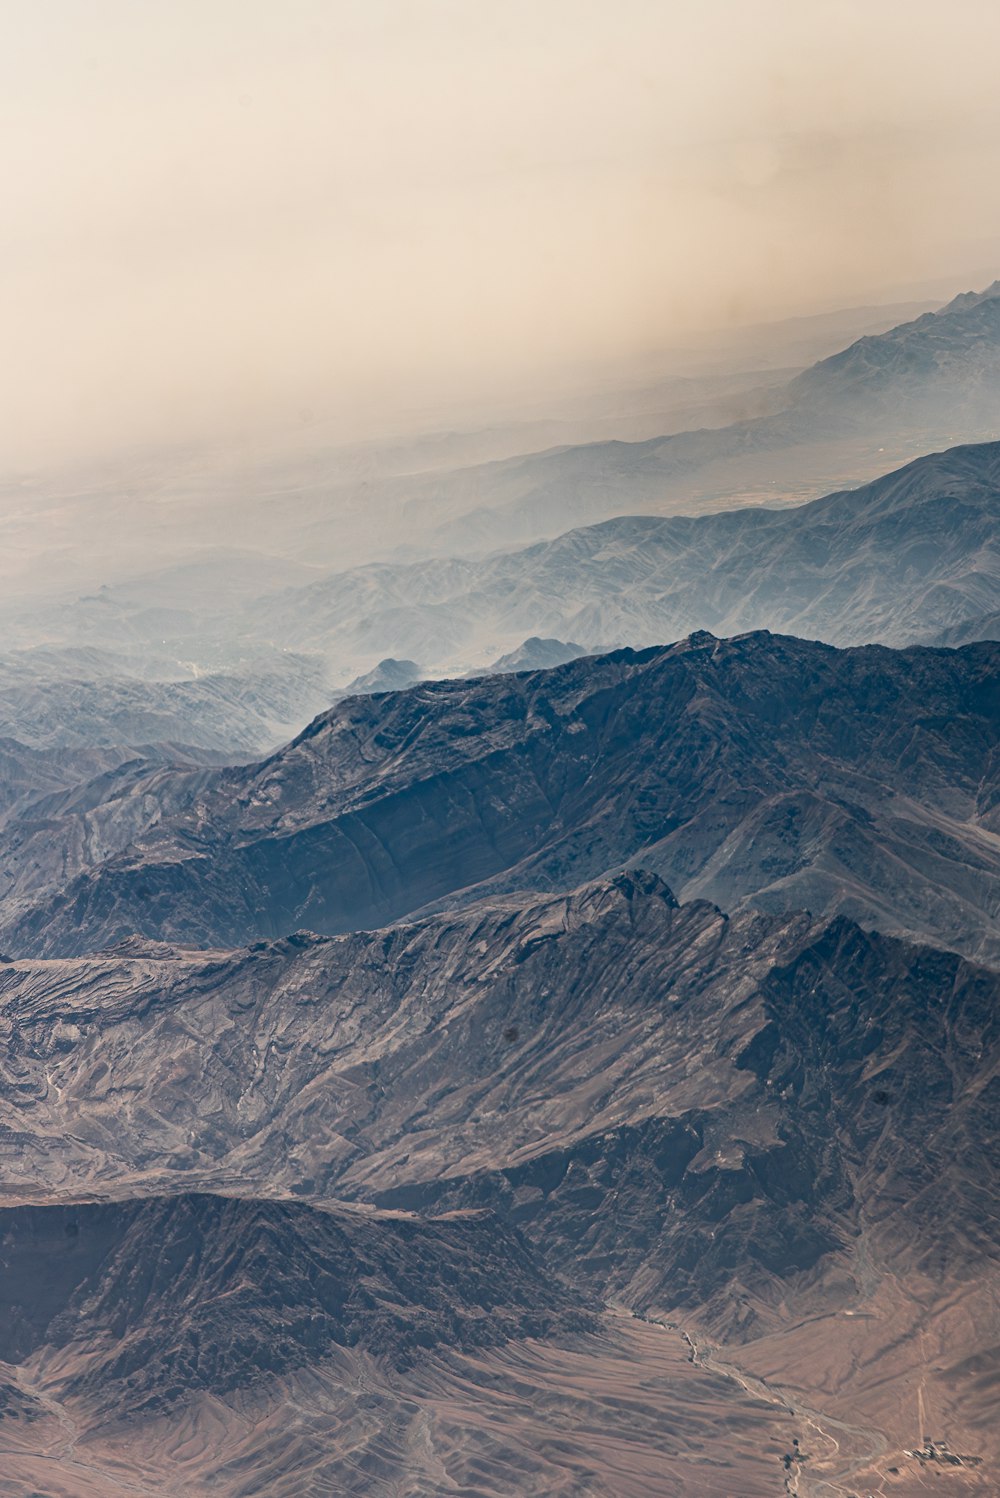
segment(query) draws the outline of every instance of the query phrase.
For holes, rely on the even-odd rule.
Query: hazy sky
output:
[[[551,372],[687,341],[700,329],[853,303],[898,285],[1000,263],[1000,6],[993,0],[501,0],[0,0],[0,294],[4,342],[0,460],[33,460],[50,449],[101,448],[294,420],[297,412],[333,414],[346,432],[450,395],[543,391]]]

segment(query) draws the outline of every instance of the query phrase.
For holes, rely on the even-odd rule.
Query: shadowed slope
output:
[[[683,895],[700,894],[733,909],[748,898],[773,909],[838,910],[887,930],[916,933],[992,960],[998,952],[997,744],[1000,721],[996,645],[897,653],[876,647],[847,651],[765,634],[724,641],[700,634],[672,647],[579,660],[552,671],[423,685],[399,694],[349,700],[314,722],[296,741],[262,764],[210,775],[179,809],[115,839],[116,813],[99,805],[83,819],[108,823],[98,855],[74,827],[69,856],[62,853],[63,823],[56,817],[34,862],[23,862],[16,824],[8,838],[8,885],[0,928],[7,949],[44,954],[92,950],[134,932],[203,945],[231,944],[307,926],[330,932],[385,923],[437,902],[455,903],[487,889],[560,887],[634,861],[657,870]],[[122,805],[123,814],[143,806],[140,782]],[[45,847],[52,850],[51,882],[61,887],[46,893]]]

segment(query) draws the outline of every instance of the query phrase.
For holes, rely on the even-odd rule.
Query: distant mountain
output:
[[[401,547],[427,554],[419,502],[434,495],[435,481],[460,470],[474,471],[493,460],[603,439],[635,439],[726,425],[775,410],[790,376],[862,335],[881,331],[934,305],[926,301],[852,308],[699,338],[698,346],[595,371],[593,388],[548,389],[505,417],[494,411],[439,412],[444,428],[347,442],[338,417],[241,433],[239,440],[160,445],[64,464],[58,460],[0,475],[0,617],[7,643],[33,644],[57,638],[52,632],[20,635],[27,600],[86,600],[89,627],[107,630],[116,611],[137,622],[138,631],[168,637],[178,612],[210,611],[328,570],[401,554]],[[811,490],[817,494],[861,472],[840,467]],[[83,636],[81,619],[73,635],[66,618],[48,621],[77,641]],[[151,569],[149,537],[155,533],[158,564]],[[220,662],[198,657],[200,667],[213,670]],[[403,508],[413,499],[417,504],[404,521]]]
[[[944,307],[883,333],[865,336],[794,378],[782,396],[772,392],[773,414],[713,429],[683,431],[638,442],[600,442],[558,448],[435,477],[435,483],[416,489],[411,501],[424,526],[435,525],[434,549],[459,552],[508,546],[616,515],[698,513],[743,503],[812,498],[836,486],[876,476],[894,460],[901,462],[933,447],[1000,438],[1000,281],[980,293],[962,294]]]
[[[581,645],[556,639],[542,639],[533,635],[515,649],[502,656],[487,667],[482,674],[499,674],[529,670],[546,669],[566,663],[590,652]]]
[[[357,677],[333,695],[339,698],[400,690],[415,684],[421,679],[421,669],[414,661],[400,660],[390,657],[382,660],[371,670]]]
[[[34,596],[30,606],[12,592],[2,618],[8,649],[45,646],[128,653],[133,677],[147,678],[162,658],[191,664],[198,674],[240,673],[246,663],[246,638],[282,653],[295,642],[266,629],[279,623],[281,592],[308,594],[308,585],[386,565],[505,552],[613,517],[702,515],[741,508],[789,507],[873,478],[929,450],[1000,439],[1000,357],[997,334],[1000,299],[995,285],[884,332],[869,333],[780,387],[770,376],[755,415],[719,425],[721,408],[705,413],[705,423],[671,424],[680,409],[666,400],[660,434],[637,441],[584,441],[456,467],[463,445],[448,442],[380,464],[371,452],[308,451],[293,457],[259,453],[257,469],[234,469],[231,461],[201,468],[190,453],[166,483],[163,459],[119,478],[100,535],[135,531],[135,488],[155,488],[154,512],[185,538],[185,554],[152,573],[127,564],[133,549],[148,567],[146,541],[136,535],[116,560],[111,586],[70,588],[49,574],[30,586],[16,561],[34,548],[39,514],[64,530],[73,512],[81,546],[64,548],[74,576],[89,545],[95,517],[78,499],[105,485],[107,476],[91,472],[68,493],[30,480],[5,528],[15,585]],[[392,627],[387,627],[385,575],[372,569],[369,592],[348,586],[356,612],[346,633],[381,641],[355,653],[333,654],[342,641],[327,640],[323,655],[338,685],[368,671],[385,656],[413,659],[429,670],[482,668],[532,635],[567,637],[558,614],[547,624],[544,596],[532,617],[483,640],[476,660],[458,659],[446,618],[436,622],[400,594]],[[237,505],[250,550],[232,546],[232,515]],[[379,617],[369,629],[367,601]],[[588,649],[614,641],[583,639]],[[879,326],[872,318],[851,326]]]
[[[955,404],[969,417],[968,403],[974,402],[982,419],[996,419],[997,386],[1000,381],[1000,283],[998,279],[983,291],[960,294],[945,306],[880,334],[864,336],[840,352],[817,363],[790,382],[789,393],[793,405],[854,408],[867,419],[877,418],[883,408],[894,413],[903,401],[917,408],[926,401],[931,416]]]
[[[990,1480],[1000,1456],[990,1391],[995,1368],[995,1137],[999,1123],[1000,977],[952,955],[864,933],[847,920],[721,912],[701,900],[680,907],[656,876],[636,871],[552,896],[513,895],[391,929],[323,939],[306,933],[229,954],[139,944],[98,958],[0,964],[0,1025],[15,1038],[15,1069],[0,1080],[3,1156],[1,1363],[17,1375],[11,1398],[87,1437],[88,1462],[151,1459],[229,1494],[239,1446],[300,1480],[322,1459],[330,1491],[364,1492],[374,1470],[394,1491],[555,1492],[769,1494],[791,1470],[866,1492],[869,1463],[917,1474],[914,1368],[944,1434]],[[648,1434],[647,1384],[663,1391],[658,1436]],[[204,1465],[223,1448],[231,1459],[213,1484]],[[732,1396],[757,1395],[755,1421]],[[559,1437],[535,1433],[531,1406]]]
[[[138,744],[105,744],[82,747],[41,750],[9,738],[0,740],[0,821],[16,821],[36,817],[42,807],[63,806],[84,794],[82,788],[100,786],[97,796],[103,796],[111,783],[121,783],[131,777],[139,777],[146,785],[148,776],[165,767],[184,771],[198,767],[224,762],[224,756],[189,746],[166,743]]]
[[[941,630],[1000,607],[1000,442],[929,455],[868,485],[788,510],[746,509],[696,518],[627,517],[568,533],[550,542],[476,561],[455,559],[359,569],[265,601],[256,610],[258,629],[298,650],[348,657],[397,650],[408,642],[418,642],[422,660],[435,663],[433,674],[489,659],[498,642],[519,640],[531,630],[573,640],[592,651],[616,644],[645,645],[705,628],[724,635],[765,627],[843,645],[879,641],[898,646],[936,637]]]
[[[425,684],[398,694],[349,699],[316,720],[289,746],[258,765],[186,776],[164,770],[113,795],[9,825],[2,840],[5,894],[0,907],[0,945],[16,954],[70,954],[113,943],[133,933],[202,945],[232,945],[309,926],[327,933],[378,925],[438,902],[456,903],[488,890],[560,887],[636,861],[663,874],[684,898],[703,895],[732,910],[749,900],[766,909],[841,912],[886,931],[915,934],[992,961],[1000,959],[1000,855],[997,850],[998,647],[987,643],[956,652],[870,648],[847,651],[763,633],[721,642],[703,632],[675,646],[582,659],[550,671]]]
[[[404,564],[378,564],[331,575],[308,586],[266,594],[237,615],[191,615],[184,632],[170,640],[174,664],[154,666],[161,679],[137,682],[117,657],[98,650],[23,652],[0,659],[0,728],[38,744],[180,740],[229,751],[269,749],[337,696],[400,688],[424,676],[541,668],[577,654],[679,638],[699,628],[725,636],[763,627],[847,645],[876,641],[896,646],[926,641],[1000,609],[1000,443],[985,443],[928,455],[872,483],[791,509],[754,507],[698,517],[627,516],[481,559],[451,557]],[[235,663],[187,680],[181,663],[201,655]],[[347,679],[352,662],[367,668],[335,691],[328,683]]]
[[[1000,640],[1000,610],[985,615],[972,617],[941,631],[929,643],[942,646],[955,647],[970,643],[991,640]]]
[[[175,663],[160,663],[161,678],[132,675],[128,659],[92,649],[74,650],[29,650],[0,657],[0,732],[40,749],[55,751],[119,745],[141,746],[156,742],[183,743],[193,750],[237,758],[265,751],[279,744],[332,699],[322,663],[285,652],[254,651],[241,669],[193,675]],[[154,672],[158,663],[148,662]]]

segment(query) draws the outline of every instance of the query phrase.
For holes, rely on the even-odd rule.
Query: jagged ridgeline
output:
[[[82,592],[15,570],[3,615],[5,655],[0,659],[0,732],[43,746],[165,742],[248,758],[285,740],[339,693],[510,665],[547,665],[568,654],[661,643],[703,628],[726,636],[764,627],[845,645],[879,641],[896,647],[971,627],[1000,609],[1000,566],[996,549],[1000,388],[1000,286],[996,283],[895,327],[867,335],[787,380],[771,372],[753,399],[763,415],[672,426],[668,411],[642,440],[573,441],[505,456],[497,461],[455,464],[447,441],[397,470],[322,449],[213,468],[199,479],[184,460],[174,472],[166,454],[131,475],[137,502],[106,515],[85,486],[65,480],[33,497],[56,513]],[[174,483],[185,522],[157,534],[164,554],[150,570],[144,515]],[[33,535],[14,532],[11,556],[33,552]],[[117,564],[107,555],[109,535],[122,550]]]
[[[772,1492],[774,1475],[875,1470],[883,1448],[921,1471],[931,1462],[912,1427],[911,1370],[922,1368],[921,1398],[946,1425],[962,1478],[990,1469],[990,1317],[996,1291],[992,1143],[1000,1124],[995,838],[1000,646],[846,650],[763,633],[722,641],[702,632],[675,646],[578,659],[550,670],[417,686],[339,702],[284,750],[249,768],[128,764],[7,814],[0,1023],[5,1040],[2,1100],[5,1420],[24,1465],[93,1447],[93,1482],[165,1471],[201,1490],[238,1494],[240,1462],[364,1493],[363,1471],[414,1495],[447,1476],[478,1491],[670,1491],[692,1477],[705,1494]],[[638,1401],[609,1456],[599,1431],[617,1428],[610,1389],[658,1378],[674,1415],[665,1468],[659,1395]],[[525,1394],[564,1434],[524,1446]],[[40,777],[42,761],[20,757],[18,774]],[[351,1390],[377,1390],[377,1417]]]
[[[4,429],[0,438],[0,1498],[955,1498],[1000,1495],[1000,281],[981,262],[1000,242],[1000,7],[883,5],[338,3],[69,4],[4,9],[3,150]]]
[[[628,513],[577,527],[527,547],[498,546],[490,555],[457,560],[450,557],[339,572],[297,590],[285,590],[255,604],[241,620],[242,630],[283,640],[295,650],[373,659],[417,651],[429,675],[455,674],[473,663],[504,670],[523,656],[523,667],[552,665],[575,654],[674,640],[700,628],[728,636],[763,627],[844,646],[876,641],[894,646],[933,642],[942,631],[960,631],[1000,608],[1000,443],[988,442],[924,456],[873,481],[789,508],[733,502],[721,514]],[[496,641],[506,642],[511,655],[494,662]],[[546,641],[518,641],[540,633],[559,638]],[[354,687],[368,689],[365,676]]]
[[[112,652],[29,649],[0,667],[0,710],[31,729],[4,742],[0,829],[0,1487],[19,1496],[364,1493],[722,1498],[888,1491],[917,1496],[937,1472],[959,1493],[991,1492],[998,1467],[996,1153],[1000,1048],[1000,643],[995,643],[997,445],[952,450],[799,510],[616,519],[516,553],[370,569],[282,592],[245,616],[247,659],[194,680],[135,682]],[[330,691],[321,656],[356,615],[362,656],[390,626],[406,648]],[[771,620],[839,642],[700,629],[673,644],[595,652],[594,644],[708,616],[719,630]],[[499,643],[488,672],[425,680],[422,629],[470,652],[481,624]],[[325,710],[267,758],[234,764],[230,726],[246,719],[246,753],[319,696]],[[879,361],[864,342],[826,377],[866,383]],[[81,610],[124,618],[104,596]]]
[[[771,1492],[782,1452],[810,1451],[825,1472],[844,1469],[823,1430],[849,1434],[855,1463],[911,1441],[911,1366],[933,1348],[923,1394],[963,1453],[991,1451],[988,1369],[993,1356],[989,1312],[996,1289],[990,1144],[1000,1123],[998,975],[955,955],[865,932],[848,920],[724,912],[701,900],[680,906],[657,875],[633,871],[561,895],[508,895],[383,931],[293,938],[214,954],[137,941],[100,957],[10,961],[0,972],[0,1021],[7,1038],[2,1266],[11,1421],[30,1452],[57,1417],[83,1435],[94,1470],[175,1473],[235,1495],[241,1452],[360,1494],[366,1472],[416,1494],[439,1473],[497,1495],[512,1481],[538,1491],[669,1491],[689,1480],[710,1495]],[[790,1410],[830,1400],[817,1384],[835,1380],[837,1426]],[[813,1393],[740,1402],[780,1369],[778,1381]],[[745,1385],[718,1374],[724,1358],[737,1361]],[[621,1379],[628,1415],[613,1408]],[[843,1383],[843,1359],[863,1359]]]
[[[836,913],[993,962],[998,948],[997,758],[999,645],[987,642],[958,649],[845,649],[763,633],[722,641],[702,633],[674,646],[581,659],[548,671],[422,684],[397,694],[346,700],[316,720],[284,750],[251,767],[137,773],[98,784],[88,797],[50,798],[4,828],[0,939],[13,955],[66,955],[95,950],[135,934],[204,946],[233,946],[307,927],[325,934],[383,924],[439,903],[454,904],[494,891],[565,888],[634,862],[661,874],[682,899],[704,896],[723,906]]]

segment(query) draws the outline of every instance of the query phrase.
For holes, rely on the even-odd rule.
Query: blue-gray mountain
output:
[[[924,937],[992,962],[1000,958],[1000,646],[986,642],[957,651],[871,647],[846,650],[764,633],[723,641],[702,633],[673,646],[584,658],[548,671],[423,684],[401,693],[348,699],[317,719],[285,749],[259,764],[216,771],[151,771],[112,791],[8,823],[4,835],[0,941],[14,955],[88,952],[136,933],[200,945],[233,945],[307,926],[326,933],[379,925],[438,903],[459,903],[492,890],[560,888],[634,862],[662,873],[683,898],[703,895],[732,910],[749,901],[767,909],[842,912],[874,927]]]
[[[582,444],[465,468],[364,476],[339,471],[337,453],[316,454],[294,484],[275,471],[242,477],[240,488],[200,489],[181,509],[187,561],[83,594],[8,606],[3,622],[8,648],[50,643],[128,651],[136,677],[157,675],[166,657],[170,674],[260,674],[283,656],[288,679],[264,692],[259,706],[245,689],[251,719],[282,720],[267,698],[276,693],[310,712],[321,706],[291,679],[315,664],[291,660],[298,647],[321,657],[321,678],[342,687],[389,657],[414,660],[422,674],[439,675],[486,667],[534,635],[577,640],[590,649],[663,640],[703,626],[725,634],[753,627],[797,629],[841,643],[877,638],[896,645],[917,638],[926,593],[927,635],[996,610],[994,557],[978,569],[974,539],[958,510],[936,537],[917,515],[910,541],[902,515],[869,537],[859,516],[821,526],[804,511],[802,546],[795,541],[795,518],[747,513],[812,499],[870,479],[935,448],[1000,439],[1000,283],[887,332],[860,340],[794,379],[772,415],[712,430],[682,431],[645,441]],[[880,566],[896,579],[893,543],[900,541],[914,570],[912,606],[880,603]],[[714,532],[684,518],[675,528],[655,526],[654,519],[738,510]],[[227,546],[236,504],[253,553]],[[784,599],[770,543],[787,559],[791,588]],[[853,594],[843,570],[851,541],[859,543]],[[742,612],[732,573],[746,574],[751,606]],[[221,683],[220,717],[234,747],[226,685]],[[114,534],[143,511],[132,505],[114,518]],[[946,562],[936,567],[932,553],[942,535],[948,543]],[[622,528],[579,530],[616,516]],[[524,547],[541,537],[558,537],[551,549]],[[834,549],[829,572],[822,564],[826,543]],[[370,564],[345,570],[344,557]]]
[[[114,652],[100,649],[38,648],[0,655],[0,731],[27,746],[54,753],[118,745],[183,744],[192,752],[242,759],[278,746],[332,699],[320,661],[257,647],[235,667],[193,673],[193,662],[168,661],[143,653]]]
[[[869,477],[885,469],[884,455],[902,458],[942,445],[1000,438],[1000,280],[982,292],[963,294],[944,307],[881,334],[864,337],[795,378],[781,396],[770,396],[781,408],[774,414],[713,430],[686,431],[638,442],[604,442],[556,449],[440,476],[413,498],[424,526],[436,524],[437,549],[475,549],[555,534],[573,525],[628,512],[668,513],[742,503],[743,496],[809,497],[853,476]]]
[[[567,533],[552,541],[476,561],[455,559],[359,569],[262,602],[255,614],[260,629],[294,649],[350,658],[400,653],[406,647],[425,663],[491,661],[505,643],[512,649],[528,634],[556,635],[594,650],[674,639],[701,627],[723,635],[766,627],[842,645],[878,641],[898,646],[929,639],[1000,608],[1000,442],[930,454],[868,485],[785,511],[751,508],[701,517],[629,516]]]
[[[995,633],[1000,597],[1000,442],[927,456],[873,483],[790,510],[747,509],[699,517],[629,516],[567,533],[555,540],[479,560],[450,559],[355,569],[300,589],[265,595],[241,616],[183,615],[181,635],[169,642],[178,659],[145,661],[152,678],[139,680],[130,673],[147,658],[134,640],[131,655],[96,649],[38,649],[0,658],[0,730],[35,747],[57,749],[171,741],[239,757],[270,750],[337,696],[397,689],[430,675],[533,669],[619,645],[648,645],[706,628],[722,636],[765,627],[844,645],[867,642],[956,644]],[[206,651],[241,663],[191,679],[182,662]],[[330,684],[348,661],[380,662],[335,692]],[[123,622],[109,603],[111,636]]]
[[[842,351],[816,363],[793,380],[788,388],[792,404],[827,409],[832,405],[851,408],[860,421],[885,420],[909,396],[917,410],[926,402],[929,418],[946,409],[955,418],[997,419],[997,383],[1000,378],[1000,279],[980,292],[961,293],[945,306],[880,334],[863,336]]]

